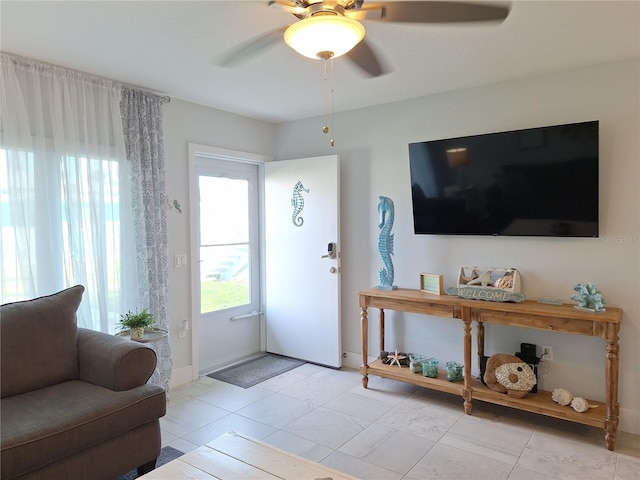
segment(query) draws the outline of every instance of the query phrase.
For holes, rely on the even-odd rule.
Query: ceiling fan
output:
[[[414,1],[364,2],[364,0],[270,0],[267,5],[283,9],[300,19],[293,24],[272,30],[250,40],[229,51],[215,62],[222,66],[231,66],[249,58],[284,39],[289,46],[300,53],[311,58],[328,59],[343,55],[370,77],[376,77],[385,73],[375,52],[364,37],[366,31],[360,22],[378,21],[400,23],[433,24],[491,22],[498,23],[504,21],[510,12],[510,4],[492,4],[476,2],[442,1]]]

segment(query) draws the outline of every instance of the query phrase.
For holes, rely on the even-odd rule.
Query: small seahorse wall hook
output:
[[[309,193],[309,189],[306,189],[301,181],[298,181],[293,189],[293,194],[291,202],[293,209],[292,222],[296,227],[300,227],[304,224],[304,219],[300,215],[300,214],[304,207],[304,199],[301,192]]]
[[[172,200],[167,196],[165,196],[166,204],[169,209],[175,208],[179,213],[182,213],[182,208],[180,204],[177,199]]]
[[[385,267],[379,270],[379,276],[380,284],[375,288],[389,290],[394,290],[399,287],[393,285],[394,277],[394,269],[391,256],[394,252],[394,236],[391,232],[393,226],[395,213],[393,201],[389,197],[379,196],[379,201],[378,208],[380,233],[378,243],[378,249]]]

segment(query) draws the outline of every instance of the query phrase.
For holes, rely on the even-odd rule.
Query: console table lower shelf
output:
[[[514,408],[521,410],[596,427],[604,428],[606,409],[606,404],[592,400],[588,400],[588,404],[597,406],[584,413],[577,412],[569,406],[562,406],[551,400],[551,392],[540,390],[536,393],[530,393],[522,399],[514,398],[504,394],[493,391],[474,378],[471,382],[471,399]],[[449,382],[446,378],[446,371],[439,369],[438,378],[425,377],[420,373],[411,372],[407,367],[401,368],[384,364],[379,359],[365,367],[361,367],[362,376],[371,375],[396,380],[435,390],[457,395],[464,398],[464,384],[460,382]]]

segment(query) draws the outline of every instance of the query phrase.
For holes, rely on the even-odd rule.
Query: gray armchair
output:
[[[161,448],[159,420],[166,412],[166,394],[162,387],[146,383],[155,369],[156,353],[142,344],[114,336],[76,327],[76,311],[81,302],[84,286],[75,286],[54,295],[0,306],[1,399],[0,404],[0,462],[2,479],[112,479],[136,467],[141,474],[153,469]]]

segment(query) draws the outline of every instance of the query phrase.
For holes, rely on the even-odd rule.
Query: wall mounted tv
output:
[[[599,121],[585,122],[414,143],[409,144],[409,150],[414,226],[415,234],[500,235],[515,236],[598,237],[599,147]]]

